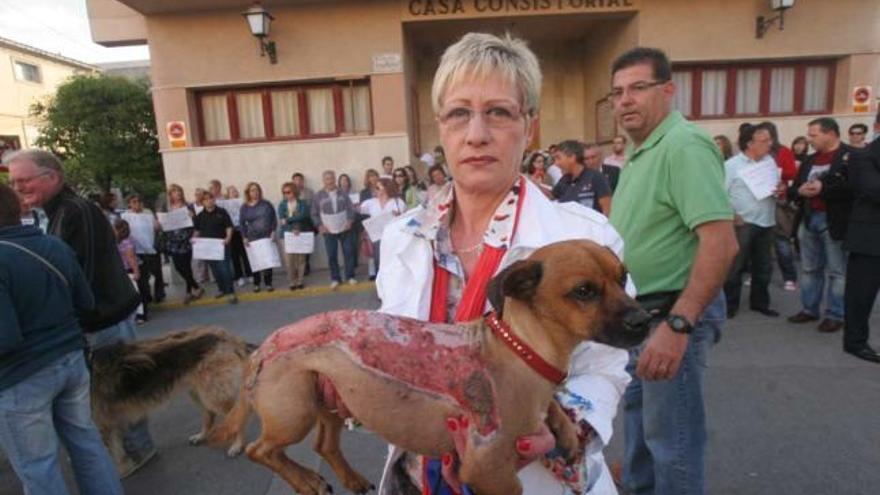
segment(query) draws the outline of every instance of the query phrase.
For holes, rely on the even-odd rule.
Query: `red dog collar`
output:
[[[498,318],[496,313],[493,311],[487,315],[486,320],[493,333],[498,337],[526,363],[530,367],[539,374],[556,385],[560,385],[565,381],[567,374],[546,361],[540,356],[527,344],[518,337],[511,329],[508,324]]]

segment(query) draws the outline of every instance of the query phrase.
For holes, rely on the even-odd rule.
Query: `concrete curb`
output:
[[[258,293],[250,291],[237,292],[239,303],[254,302],[276,299],[292,299],[346,293],[354,293],[375,290],[375,284],[371,282],[360,282],[354,285],[342,284],[334,290],[328,286],[308,287],[294,291],[287,289],[276,289],[272,292],[267,292],[265,289]],[[229,305],[227,298],[216,298],[206,292],[205,296],[187,305],[181,300],[167,301],[160,304],[151,305],[151,310],[175,310],[194,307],[203,307],[223,305]]]

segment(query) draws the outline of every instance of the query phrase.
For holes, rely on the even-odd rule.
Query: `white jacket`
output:
[[[588,494],[601,495],[617,493],[601,452],[610,440],[619,401],[630,379],[625,369],[628,359],[626,351],[595,343],[584,343],[576,348],[571,361],[566,387],[590,402],[584,410],[584,417],[598,434],[587,448],[586,462],[590,480]],[[427,320],[429,316],[433,273],[433,252],[430,240],[414,235],[403,226],[423,208],[416,208],[385,228],[381,245],[382,266],[377,278],[377,292],[382,301],[381,312]],[[623,241],[604,216],[575,203],[557,203],[549,201],[529,180],[516,234],[500,264],[499,271],[516,261],[526,258],[536,249],[557,241],[576,239],[588,239],[609,247],[622,257]],[[537,461],[518,472],[526,495],[562,495],[571,492]],[[380,495],[391,495],[387,487],[391,468],[404,452],[391,445],[379,489]],[[628,292],[634,292],[630,283]]]

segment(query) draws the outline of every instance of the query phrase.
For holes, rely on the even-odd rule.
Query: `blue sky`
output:
[[[146,46],[114,48],[106,48],[92,42],[89,27],[85,0],[0,0],[0,36],[53,53],[89,63],[138,60],[144,60],[150,58]]]

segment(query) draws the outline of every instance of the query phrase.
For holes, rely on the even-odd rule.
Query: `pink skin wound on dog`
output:
[[[449,397],[477,418],[477,431],[484,436],[498,428],[495,386],[480,353],[480,345],[463,326],[431,323],[374,312],[353,310],[330,312],[314,316],[278,330],[267,339],[257,352],[261,362],[270,362],[290,352],[332,346],[343,349],[363,366],[417,389]]]

